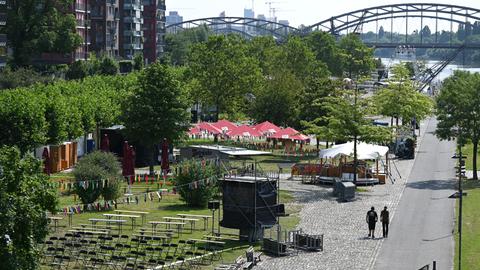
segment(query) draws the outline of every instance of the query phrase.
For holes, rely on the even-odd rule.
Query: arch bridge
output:
[[[317,30],[329,32],[334,35],[351,32],[360,33],[364,24],[376,23],[376,32],[378,36],[378,22],[390,20],[390,43],[401,45],[409,44],[409,19],[420,19],[420,29],[417,33],[420,39],[416,45],[422,47],[431,47],[424,44],[424,34],[422,29],[434,21],[435,26],[433,32],[435,42],[430,43],[439,44],[439,22],[446,22],[450,24],[450,30],[449,47],[451,47],[453,39],[451,35],[454,30],[452,24],[459,24],[464,25],[480,21],[480,10],[473,8],[462,6],[445,4],[429,3],[407,3],[405,4],[396,4],[377,6],[358,10],[346,13],[321,21],[306,28],[306,32]],[[405,33],[403,41],[393,41],[393,21],[397,19],[405,19]],[[384,42],[380,43],[376,47],[392,47]],[[443,43],[440,47],[445,48],[447,45]],[[429,23],[424,22],[429,19]],[[439,46],[431,46],[439,48]]]
[[[167,33],[178,33],[186,29],[194,27],[204,26],[216,33],[238,33],[248,38],[263,35],[270,35],[277,39],[284,39],[290,34],[299,32],[297,28],[285,24],[261,19],[237,17],[211,17],[209,18],[203,18],[186,21],[179,23],[166,26]]]

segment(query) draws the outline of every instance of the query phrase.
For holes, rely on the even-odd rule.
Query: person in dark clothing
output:
[[[386,238],[388,237],[389,217],[389,212],[387,209],[387,205],[386,207],[385,205],[384,210],[381,211],[380,219],[382,223],[382,225],[383,237]]]
[[[367,212],[366,218],[366,222],[368,223],[369,234],[368,235],[369,237],[372,236],[372,238],[375,238],[374,234],[376,222],[378,221],[378,216],[376,212],[375,211],[374,207],[371,207],[371,210]]]

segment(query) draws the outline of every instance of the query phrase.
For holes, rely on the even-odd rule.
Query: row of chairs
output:
[[[98,236],[93,234],[74,234],[68,233],[61,237],[52,237],[45,242],[42,249],[44,254],[42,264],[51,266],[56,269],[69,269],[69,266],[77,265],[89,269],[145,269],[160,266],[171,269],[195,269],[201,265],[212,263],[212,260],[221,258],[221,253],[219,252],[224,246],[197,246],[194,241],[179,240],[177,243],[169,242],[165,242],[163,238],[152,236],[129,237],[128,235],[114,235],[106,236],[102,235]]]

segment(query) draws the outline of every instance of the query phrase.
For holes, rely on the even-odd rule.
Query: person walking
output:
[[[384,238],[388,238],[388,234],[389,220],[389,212],[387,209],[387,205],[386,207],[385,205],[384,210],[381,211],[380,219],[382,223],[382,227],[383,235]]]
[[[366,221],[368,224],[369,233],[368,236],[369,237],[375,238],[374,234],[375,230],[375,226],[377,221],[378,221],[378,216],[373,206],[372,206],[370,211],[368,211],[366,217]]]

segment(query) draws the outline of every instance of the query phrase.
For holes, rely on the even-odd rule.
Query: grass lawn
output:
[[[147,223],[142,227],[152,229],[148,221],[164,221],[162,217],[171,216],[176,216],[180,213],[211,215],[211,211],[207,209],[193,209],[184,204],[180,199],[179,195],[170,194],[164,195],[160,203],[157,198],[152,201],[148,200],[144,203],[143,196],[139,197],[140,201],[138,205],[134,203],[126,204],[118,204],[118,209],[125,210],[142,211],[146,211],[150,213],[147,217]],[[290,230],[295,228],[299,221],[299,214],[301,207],[294,205],[286,205],[286,211],[290,216],[280,218],[280,223],[282,230]],[[223,262],[233,262],[239,255],[244,255],[245,251],[251,244],[246,242],[234,241],[233,240],[226,243],[225,248],[237,248],[223,254]],[[202,219],[197,222],[196,226],[197,230],[190,232],[189,225],[186,225],[184,231],[179,238],[174,239],[173,242],[177,242],[181,239],[201,239],[205,235],[211,233],[211,219],[209,219],[208,229],[204,232],[203,227],[203,221]],[[103,218],[103,214],[115,212],[111,211],[105,211],[103,212],[87,212],[73,216],[72,222],[73,226],[79,226],[79,224],[91,224],[88,219],[91,218]],[[65,192],[60,195],[60,206],[66,206],[80,204],[77,196],[76,201],[73,195]],[[140,193],[148,190],[156,190],[158,185],[141,183],[142,184],[134,184],[132,193]],[[141,219],[137,219],[137,226],[132,230],[130,218],[123,227],[122,233],[130,236],[141,228]],[[52,232],[49,236],[64,234],[67,230],[71,229],[67,223],[68,219],[66,217],[60,221],[56,232]],[[293,201],[293,195],[286,191],[280,191],[280,203],[288,203]],[[221,228],[221,233],[239,234],[238,230],[233,229]],[[276,235],[274,232],[266,231],[264,236]],[[215,264],[222,262],[216,262],[212,265],[203,269],[213,269]],[[254,244],[255,249],[261,249],[260,244]],[[215,216],[217,222],[217,212]]]
[[[472,270],[479,269],[480,263],[480,213],[478,210],[480,203],[480,181],[466,180],[464,183],[464,188],[468,195],[463,200],[463,211],[462,252],[462,269],[467,270]],[[455,269],[458,269],[458,228],[458,223],[457,223],[455,238],[456,243],[455,252]],[[459,200],[457,200],[456,211],[458,217]]]
[[[473,170],[473,145],[470,143],[462,147],[462,154],[468,157],[467,158],[465,165],[467,170]],[[480,170],[480,157],[477,156],[477,170]]]

